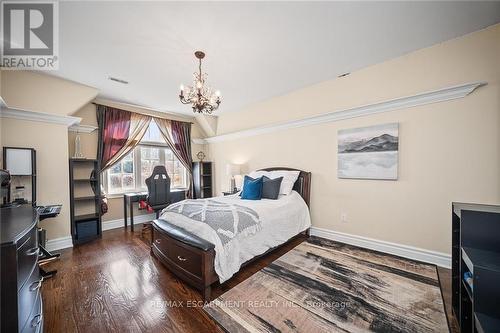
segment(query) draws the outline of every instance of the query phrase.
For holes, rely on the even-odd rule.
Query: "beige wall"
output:
[[[47,238],[52,239],[71,235],[70,234],[69,184],[67,126],[63,125],[45,123],[11,119],[2,119],[1,136],[3,146],[7,146],[35,148],[37,156],[37,205],[58,204],[63,204],[61,212],[56,218],[41,222],[41,226],[47,230]]]
[[[173,119],[184,121],[193,121],[192,134],[192,138],[202,138],[203,134],[197,122],[191,117],[187,117],[180,115],[176,115],[166,114],[131,106],[125,106],[122,104],[99,100],[100,103],[129,110],[130,111],[143,113],[158,117],[167,117]],[[102,220],[107,221],[123,219],[123,196],[111,196],[108,200],[108,212],[103,216]],[[80,133],[82,152],[85,157],[91,158],[95,158],[97,153],[97,131],[90,133]],[[82,118],[81,125],[88,125],[97,126],[96,115],[96,109],[94,104],[89,103],[73,115]],[[76,133],[71,131],[68,136],[69,142],[69,155],[73,157],[74,151],[74,144]],[[204,149],[204,145],[196,145],[192,145],[193,158],[196,160],[195,156],[197,152]],[[147,214],[147,210],[138,210],[136,205],[134,205],[134,216],[143,214]]]
[[[35,148],[37,152],[37,196],[39,205],[62,203],[63,207],[61,213],[58,217],[42,222],[42,226],[47,229],[47,239],[51,239],[70,236],[68,154],[68,126],[56,124],[4,118],[0,118],[0,146],[14,146]],[[93,88],[40,73],[25,71],[2,71],[0,73],[0,95],[9,108],[18,108],[36,112],[41,112],[58,115],[71,115],[96,96],[97,90]]]
[[[1,78],[1,93],[7,105],[11,108],[17,108],[25,110],[61,115],[70,115],[82,106],[95,98],[98,93],[97,89],[74,82],[41,73],[19,70],[3,70]]]
[[[448,253],[451,245],[450,220],[451,201],[500,203],[500,24],[484,30],[357,71],[346,77],[325,82],[256,104],[240,112],[219,115],[218,134],[222,134],[358,106],[474,81],[487,81],[488,85],[461,99],[394,111],[376,115],[271,133],[258,136],[211,144],[210,153],[216,168],[216,188],[219,193],[227,187],[228,181],[223,169],[226,163],[245,163],[247,170],[273,166],[290,166],[312,172],[311,214],[314,226],[357,235]],[[337,178],[337,130],[385,123],[400,122],[399,181],[348,180]],[[340,221],[341,213],[347,213],[347,224]]]

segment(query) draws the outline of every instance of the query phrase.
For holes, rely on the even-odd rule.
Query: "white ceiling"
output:
[[[223,2],[219,3],[169,2],[85,2],[60,2],[60,70],[51,74],[99,88],[101,97],[145,106],[161,110],[192,114],[190,107],[179,103],[178,90],[181,83],[190,83],[197,65],[193,53],[199,49],[207,53],[203,68],[208,74],[208,84],[222,92],[223,101],[218,112],[233,112],[253,103],[281,94],[408,53],[500,22],[500,2],[308,2]],[[108,80],[109,75],[129,81],[129,86]]]

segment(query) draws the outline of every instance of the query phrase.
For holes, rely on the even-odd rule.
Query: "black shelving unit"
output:
[[[459,203],[452,203],[452,310],[458,321],[462,333],[500,332],[500,307],[497,303],[500,298],[500,206]],[[468,283],[463,276],[467,273],[471,273],[473,283]]]
[[[209,198],[213,196],[212,181],[213,178],[212,173],[212,162],[193,162],[193,178],[194,194],[194,198]]]
[[[74,245],[90,241],[101,237],[102,231],[101,211],[100,207],[101,199],[100,190],[101,186],[100,182],[99,165],[98,161],[94,159],[69,159],[69,166],[70,188],[70,207],[71,231]],[[93,212],[87,213],[79,213],[78,211],[81,204],[94,202],[93,208]],[[75,195],[75,186],[84,187],[88,186],[87,190],[87,194],[81,195]],[[83,177],[86,173],[89,177]]]

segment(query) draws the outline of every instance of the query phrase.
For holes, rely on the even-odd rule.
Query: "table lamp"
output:
[[[231,177],[230,184],[230,189],[232,192],[236,192],[237,190],[235,183],[235,177],[233,176],[239,175],[241,172],[241,166],[236,164],[227,164],[226,167],[226,175],[227,175]]]

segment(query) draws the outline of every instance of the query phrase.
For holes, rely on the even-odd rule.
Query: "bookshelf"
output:
[[[496,304],[500,298],[500,206],[459,203],[452,203],[452,310],[458,321],[462,333],[468,333],[499,332],[500,326],[500,307]]]
[[[212,162],[193,162],[193,177],[194,195],[194,199],[209,198],[213,196],[213,192],[212,185],[213,184],[212,177]]]
[[[74,245],[90,241],[101,237],[102,231],[101,211],[100,206],[101,203],[99,165],[97,159],[86,159],[70,158],[69,163],[70,191],[70,209],[71,231]]]

